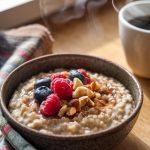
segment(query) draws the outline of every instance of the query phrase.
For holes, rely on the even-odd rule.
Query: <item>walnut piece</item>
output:
[[[72,115],[76,114],[77,111],[75,107],[71,107],[69,108],[68,109],[66,115],[69,116],[74,116]]]
[[[63,105],[59,111],[58,116],[61,117],[66,113],[67,109],[67,105]]]
[[[77,88],[73,93],[73,98],[79,98],[83,96],[88,96],[89,98],[93,98],[94,96],[94,92],[87,88],[83,86],[81,86]]]
[[[77,78],[74,78],[73,81],[73,87],[74,91],[77,87],[83,86],[83,84],[81,80]]]

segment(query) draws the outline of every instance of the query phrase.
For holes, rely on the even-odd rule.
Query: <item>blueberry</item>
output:
[[[50,90],[49,88],[45,86],[41,86],[37,88],[34,90],[34,95],[35,99],[39,101],[40,103],[44,100],[51,94],[52,94],[51,88]]]
[[[35,89],[41,86],[43,86],[50,87],[51,79],[48,77],[44,77],[46,78],[41,78],[36,80],[35,83]]]
[[[70,73],[69,77],[71,81],[72,79],[72,82],[74,78],[79,78],[85,85],[85,78],[79,71],[75,70],[71,70]]]

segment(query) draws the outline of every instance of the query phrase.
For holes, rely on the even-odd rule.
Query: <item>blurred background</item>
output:
[[[117,33],[117,13],[114,9],[112,5],[112,0],[14,0],[16,1],[8,0],[0,0],[0,29],[2,30],[16,27],[32,23],[38,23],[42,24],[46,26],[50,29],[55,40],[54,47],[55,52],[59,53],[60,52],[70,52],[83,53],[95,49],[100,45],[104,45],[107,42],[114,38]],[[119,8],[129,2],[134,0],[115,0],[115,5]],[[116,26],[116,29],[112,30],[111,26]]]

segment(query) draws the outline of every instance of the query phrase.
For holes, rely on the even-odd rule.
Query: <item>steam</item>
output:
[[[55,8],[57,10],[53,10],[54,12],[56,11],[55,16],[54,14],[51,18],[51,21],[55,24],[63,24],[72,20],[78,19],[84,16],[87,11],[87,13],[89,18],[94,24],[94,16],[96,9],[100,7],[106,3],[108,1],[106,0],[45,0],[41,0],[40,5],[40,7],[44,16],[49,15],[50,11],[51,10]],[[61,1],[61,5],[60,2],[60,1]]]

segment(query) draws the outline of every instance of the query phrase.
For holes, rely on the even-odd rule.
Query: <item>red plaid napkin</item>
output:
[[[31,25],[7,31],[0,32],[0,68],[1,66],[0,73],[0,86],[1,86],[4,80],[10,72],[18,66],[32,57],[37,57],[35,56],[46,54],[47,51],[50,52],[52,48],[53,39],[50,34],[48,30],[44,27],[40,25],[34,24],[36,25]],[[2,132],[1,134],[0,132],[0,150],[9,150],[13,149],[18,150],[35,150],[35,148],[10,126],[2,115],[0,110],[0,128]]]

